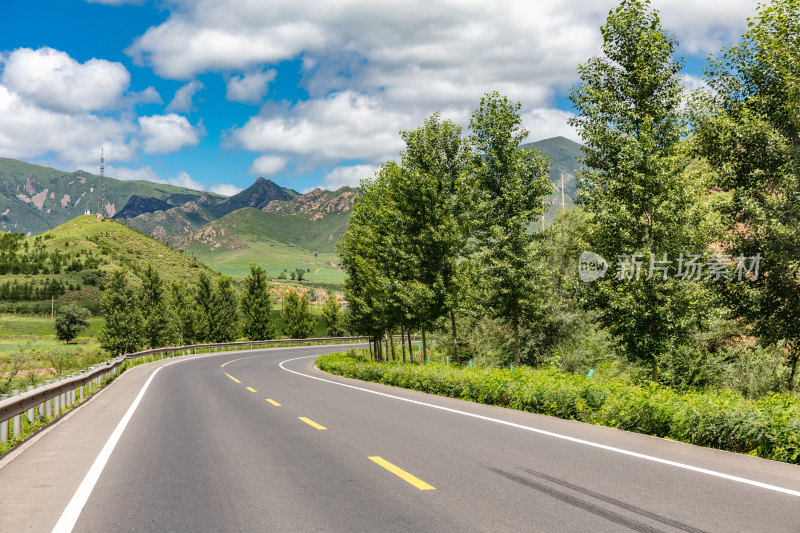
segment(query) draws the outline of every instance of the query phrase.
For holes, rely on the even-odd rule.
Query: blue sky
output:
[[[0,3],[0,155],[69,170],[97,171],[100,146],[107,152],[107,175],[124,179],[150,179],[233,195],[261,175],[299,191],[356,184],[403,149],[397,132],[416,127],[435,110],[465,126],[482,94],[496,89],[523,104],[523,118],[533,140],[562,135],[578,140],[566,124],[571,109],[566,94],[576,80],[575,66],[599,51],[599,28],[614,1],[507,1],[495,3],[445,0],[372,1],[145,0],[30,0]],[[687,86],[697,86],[706,55],[734,42],[755,10],[756,1],[734,0],[713,5],[686,0],[653,0],[666,28],[680,37]]]

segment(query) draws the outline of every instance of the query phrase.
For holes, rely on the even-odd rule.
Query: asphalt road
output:
[[[151,381],[78,514],[74,531],[465,531],[800,531],[800,467],[594,426],[334,377],[313,369],[313,355],[338,349],[320,347],[216,355],[161,368]]]

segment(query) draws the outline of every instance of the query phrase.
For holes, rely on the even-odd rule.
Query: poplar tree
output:
[[[102,347],[113,354],[123,354],[136,352],[142,347],[142,341],[143,319],[136,290],[129,282],[125,270],[115,270],[105,288],[102,296],[101,307],[105,322],[99,336]]]
[[[315,328],[315,321],[309,310],[309,299],[304,295],[301,296],[296,290],[291,290],[286,293],[282,315],[285,324],[283,333],[290,338],[298,339],[310,337],[313,333]]]
[[[652,382],[659,380],[659,361],[672,350],[685,344],[697,325],[701,297],[694,284],[676,277],[679,255],[703,252],[703,240],[691,229],[699,224],[692,219],[698,187],[684,171],[688,159],[681,151],[681,136],[685,133],[681,111],[682,86],[678,77],[682,64],[674,58],[676,39],[663,31],[657,13],[646,0],[623,0],[609,15],[601,31],[603,38],[602,54],[579,66],[580,84],[570,95],[579,116],[570,122],[582,134],[585,169],[579,173],[579,197],[591,217],[587,242],[611,265],[605,277],[592,282],[585,292],[589,305],[600,311],[600,320],[613,336],[622,352],[631,359],[650,365]]]
[[[256,264],[251,264],[249,274],[244,283],[244,294],[241,300],[241,306],[243,318],[243,333],[246,338],[252,340],[262,340],[275,338],[277,329],[271,318],[272,303],[266,274],[261,266]]]
[[[764,343],[784,343],[789,368],[788,387],[793,388],[800,356],[800,197],[800,0],[777,0],[761,6],[739,43],[713,58],[704,77],[711,89],[697,100],[697,140],[700,154],[705,157],[717,174],[717,186],[730,193],[731,201],[723,207],[730,227],[724,244],[738,269],[741,257],[749,258],[741,270],[749,270],[740,282],[741,269],[724,289],[728,303],[754,326],[755,332]],[[753,263],[759,258],[758,273]]]
[[[552,192],[553,187],[548,177],[549,160],[536,150],[518,150],[519,145],[530,133],[523,128],[520,113],[521,106],[494,92],[484,96],[470,121],[471,134],[470,138],[474,152],[471,165],[475,220],[474,232],[478,245],[477,260],[481,268],[482,283],[488,311],[494,316],[508,321],[512,327],[515,347],[514,356],[515,365],[519,365],[520,357],[519,329],[523,321],[536,318],[541,306],[537,302],[537,295],[541,295],[543,284],[540,275],[532,269],[537,234],[529,231],[529,225],[544,213],[544,199]]]
[[[329,292],[322,311],[322,317],[326,327],[328,336],[333,337],[338,337],[343,335],[340,306],[339,302],[332,293]]]
[[[157,348],[163,346],[167,340],[170,320],[164,283],[157,270],[149,263],[141,277],[142,284],[138,292],[143,316],[143,335],[145,343],[151,348]]]
[[[194,298],[196,313],[196,325],[195,330],[197,342],[204,343],[213,342],[214,315],[215,311],[214,303],[215,295],[214,286],[209,275],[205,272],[201,272],[194,290]]]
[[[235,285],[229,277],[220,275],[217,279],[217,286],[212,299],[212,309],[211,334],[212,342],[232,342],[238,337],[239,333],[238,300],[238,296]]]

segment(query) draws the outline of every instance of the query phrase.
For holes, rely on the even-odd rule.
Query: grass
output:
[[[109,356],[100,346],[96,339],[104,322],[103,318],[91,318],[89,328],[79,334],[77,340],[68,344],[56,339],[53,320],[27,316],[1,316],[0,321],[0,392],[6,393],[14,388],[24,390],[27,385],[35,385],[49,379],[60,377],[106,360]]]

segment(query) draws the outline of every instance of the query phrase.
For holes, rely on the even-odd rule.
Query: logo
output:
[[[585,251],[580,254],[578,267],[580,279],[585,282],[591,282],[603,277],[608,269],[608,263],[599,255],[593,252]]]

